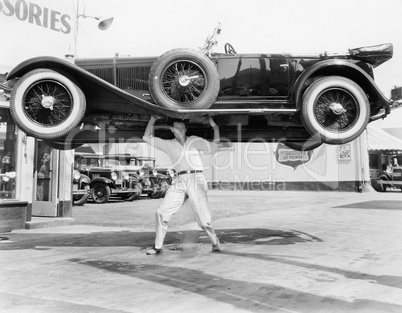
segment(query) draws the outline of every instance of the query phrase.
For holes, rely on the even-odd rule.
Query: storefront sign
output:
[[[71,18],[68,14],[64,14],[55,10],[37,4],[33,2],[29,2],[25,0],[0,0],[0,13],[1,15],[16,19],[20,21],[32,24],[49,29],[54,31],[59,32],[66,34],[70,33],[72,29],[71,24]]]
[[[280,164],[284,166],[287,166],[292,168],[295,169],[310,162],[312,158],[313,152],[311,151],[300,151],[294,150],[286,146],[286,145],[282,143],[278,143],[277,146],[275,153],[276,161]]]

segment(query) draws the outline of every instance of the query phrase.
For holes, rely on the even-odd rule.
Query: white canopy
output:
[[[396,137],[391,135],[382,129],[371,125],[367,126],[368,141],[367,139],[368,145],[368,150],[402,150],[402,140]]]

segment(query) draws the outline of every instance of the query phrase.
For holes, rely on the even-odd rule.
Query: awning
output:
[[[368,145],[368,150],[402,150],[402,140],[396,137],[391,135],[382,129],[370,125],[367,127],[368,141],[367,139]]]

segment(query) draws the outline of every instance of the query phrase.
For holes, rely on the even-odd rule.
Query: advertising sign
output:
[[[21,62],[33,57],[42,56],[53,56],[63,58],[73,48],[74,42],[74,27],[76,18],[75,13],[74,2],[68,1],[36,0],[31,1],[23,0],[0,0],[0,28],[7,31],[2,32],[2,39],[3,45],[6,44],[0,51],[0,73],[4,73]]]
[[[310,162],[314,153],[311,151],[300,151],[294,150],[288,147],[284,144],[282,143],[278,143],[277,146],[275,153],[276,161],[281,165],[293,168],[294,170],[301,166],[306,164]]]

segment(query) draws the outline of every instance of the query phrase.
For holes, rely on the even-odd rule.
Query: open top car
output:
[[[223,140],[238,142],[245,142],[256,138],[268,141],[281,141],[297,148],[310,149],[323,143],[342,144],[353,140],[361,134],[369,122],[387,116],[394,102],[386,98],[375,83],[373,69],[391,58],[393,54],[393,45],[389,44],[357,48],[337,53],[328,52],[313,54],[238,53],[232,45],[227,43],[223,53],[211,52],[221,28],[217,27],[200,50],[184,49],[174,49],[158,57],[122,57],[75,60],[75,64],[53,57],[39,57],[27,60],[14,68],[7,76],[8,80],[18,79],[12,91],[11,100],[11,113],[17,125],[27,134],[45,140],[49,145],[61,149],[75,148],[85,143],[106,141],[110,138],[140,141],[150,115],[161,115],[156,128],[156,135],[167,139],[171,134],[163,129],[170,118],[189,119],[188,134],[212,139],[213,135],[206,117],[213,116],[220,129]]]

